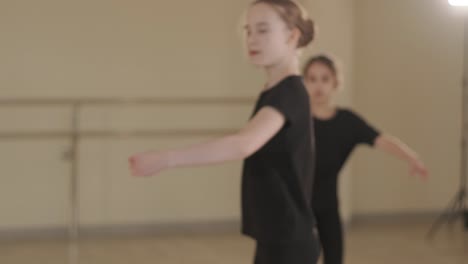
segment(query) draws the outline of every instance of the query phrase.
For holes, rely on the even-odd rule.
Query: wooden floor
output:
[[[62,241],[32,241],[0,242],[0,264],[7,264],[140,264],[252,264],[253,242],[236,234],[203,235],[171,236],[156,237],[89,239],[80,242],[78,247],[70,246]],[[425,235],[429,227],[429,222],[417,222],[366,224],[355,225],[348,230],[346,264],[387,264],[394,263],[403,264],[407,263],[442,264],[468,264],[468,232],[464,233],[459,228],[451,231],[447,228],[441,230],[432,241],[425,240]]]

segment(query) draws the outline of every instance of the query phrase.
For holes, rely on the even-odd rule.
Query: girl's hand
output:
[[[418,160],[414,160],[409,164],[410,166],[410,175],[414,176],[418,176],[418,174],[420,178],[424,180],[427,180],[429,175],[427,168],[425,166],[422,161]]]
[[[168,167],[168,163],[162,154],[158,153],[150,152],[142,153],[133,155],[129,159],[129,164],[130,170],[133,176],[140,177],[144,177],[153,176],[159,174],[160,172]]]

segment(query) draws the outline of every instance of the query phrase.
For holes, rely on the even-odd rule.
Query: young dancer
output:
[[[344,164],[355,147],[360,144],[366,144],[389,153],[408,163],[411,174],[420,176],[424,178],[428,177],[428,172],[416,153],[398,139],[380,132],[351,110],[337,107],[334,103],[334,98],[340,86],[339,74],[336,64],[332,58],[321,55],[309,59],[304,68],[303,73],[305,84],[308,90],[311,102],[311,112],[313,116],[316,145],[316,167],[312,201],[314,214],[317,220],[317,227],[323,252],[324,264],[343,264],[343,233],[339,210],[339,200],[337,196],[338,176]]]
[[[313,150],[309,100],[307,91],[303,84],[299,68],[298,49],[305,47],[312,41],[314,34],[313,22],[307,18],[298,4],[290,0],[257,0],[252,3],[248,10],[245,28],[247,45],[250,61],[255,65],[263,68],[266,74],[266,85],[259,95],[250,121],[237,133],[199,144],[178,149],[146,152],[134,155],[129,159],[132,173],[136,176],[146,176],[155,175],[169,168],[218,163],[232,160],[245,159],[242,178],[242,232],[257,241],[255,264],[306,264],[316,263],[319,252],[318,242],[313,232],[314,221],[310,203],[314,170],[311,160],[315,159]]]

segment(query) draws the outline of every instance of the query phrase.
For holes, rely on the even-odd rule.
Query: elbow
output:
[[[248,158],[248,157],[252,155],[256,152],[256,148],[253,147],[252,144],[246,144],[240,148],[240,154],[242,159]]]
[[[390,136],[385,134],[381,134],[375,139],[374,144],[377,147],[384,148],[393,144],[394,140],[393,141],[393,137]]]
[[[389,135],[382,135],[380,138],[381,143],[380,144],[384,146],[401,148],[403,146],[403,142],[401,141],[396,137]]]
[[[247,158],[256,152],[258,148],[255,145],[249,138],[241,135],[237,135],[233,136],[234,140],[233,139],[234,149],[236,149],[236,155],[239,159],[243,159]]]

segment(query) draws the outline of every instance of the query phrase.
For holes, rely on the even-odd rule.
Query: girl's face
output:
[[[320,105],[325,104],[329,104],[333,99],[337,91],[338,83],[337,79],[335,75],[330,68],[322,63],[314,63],[310,65],[304,77],[304,82],[309,94],[312,104]]]
[[[267,4],[263,3],[257,3],[259,4],[252,5],[248,11],[246,19],[246,45],[251,63],[257,66],[266,67],[276,64],[288,56],[295,54],[295,41],[292,30],[288,29],[286,24],[275,10],[274,8]]]

